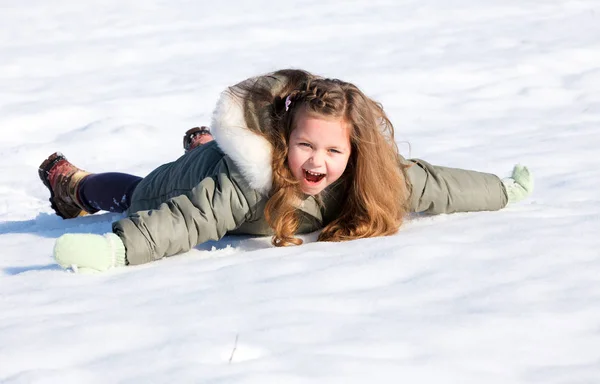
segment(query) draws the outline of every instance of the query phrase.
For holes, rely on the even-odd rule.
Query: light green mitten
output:
[[[505,178],[502,180],[508,196],[508,203],[514,203],[522,200],[529,196],[533,192],[534,184],[533,176],[526,166],[518,164],[514,167],[511,178]]]
[[[71,268],[78,273],[95,273],[105,271],[112,268],[124,266],[126,263],[126,253],[124,245],[121,239],[115,233],[108,233],[104,235],[88,234],[66,234],[59,237],[56,241],[54,249],[54,256],[58,264],[65,268]]]

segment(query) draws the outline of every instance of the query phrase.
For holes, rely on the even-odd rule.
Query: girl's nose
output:
[[[313,151],[310,160],[313,165],[318,166],[322,165],[324,161],[324,157],[321,151]]]

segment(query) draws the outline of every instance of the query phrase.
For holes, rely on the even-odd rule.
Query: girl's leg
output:
[[[129,208],[133,192],[138,184],[143,179],[140,177],[123,173],[103,173],[91,174],[82,179],[78,187],[77,196],[79,201],[84,207],[86,211],[91,212],[99,210],[114,212],[123,212]]]
[[[51,155],[39,165],[38,173],[41,180],[50,192],[50,201],[52,209],[62,218],[68,219],[94,213],[100,210],[116,212],[122,212],[129,207],[133,191],[141,179],[140,177],[119,173],[90,174],[70,163],[61,153],[57,152]]]

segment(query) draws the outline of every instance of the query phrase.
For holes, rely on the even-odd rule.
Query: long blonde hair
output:
[[[345,171],[339,181],[343,196],[343,203],[338,217],[326,225],[318,237],[318,241],[341,241],[394,234],[399,229],[407,212],[408,189],[394,137],[394,130],[381,105],[368,97],[355,85],[336,79],[322,79],[300,70],[283,70],[275,73],[275,77],[282,76],[288,80],[275,94],[251,87],[246,89],[252,97],[248,99],[258,113],[268,114],[273,127],[262,127],[261,132],[273,146],[272,168],[273,172],[273,184],[270,196],[265,208],[265,214],[267,221],[275,233],[272,241],[275,246],[299,245],[302,241],[294,236],[300,225],[300,218],[296,203],[303,197],[298,182],[293,176],[287,162],[289,138],[293,129],[296,113],[304,108],[313,116],[331,119],[342,119],[350,129],[351,154]],[[292,103],[286,108],[287,96]]]

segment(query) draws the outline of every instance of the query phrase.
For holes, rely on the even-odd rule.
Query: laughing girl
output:
[[[394,138],[394,129],[383,108],[352,84],[335,79],[327,79],[299,70],[281,70],[270,74],[252,78],[229,88],[223,92],[216,106],[210,128],[190,130],[184,138],[186,153],[174,162],[162,165],[143,178],[121,173],[88,173],[71,164],[59,153],[53,154],[40,165],[40,177],[51,193],[50,203],[57,214],[66,219],[101,211],[126,212],[126,217],[113,223],[112,232],[104,235],[86,234],[66,234],[57,239],[54,252],[57,262],[64,267],[87,272],[103,271],[111,268],[144,263],[185,252],[204,241],[220,239],[227,234],[271,235],[274,246],[300,245],[303,241],[295,235],[321,230],[317,241],[342,241],[395,234],[410,211],[434,214],[502,209],[507,203],[521,200],[532,192],[533,180],[527,168],[516,165],[511,178],[503,180],[493,174],[436,166],[419,159],[405,159],[399,154]]]

